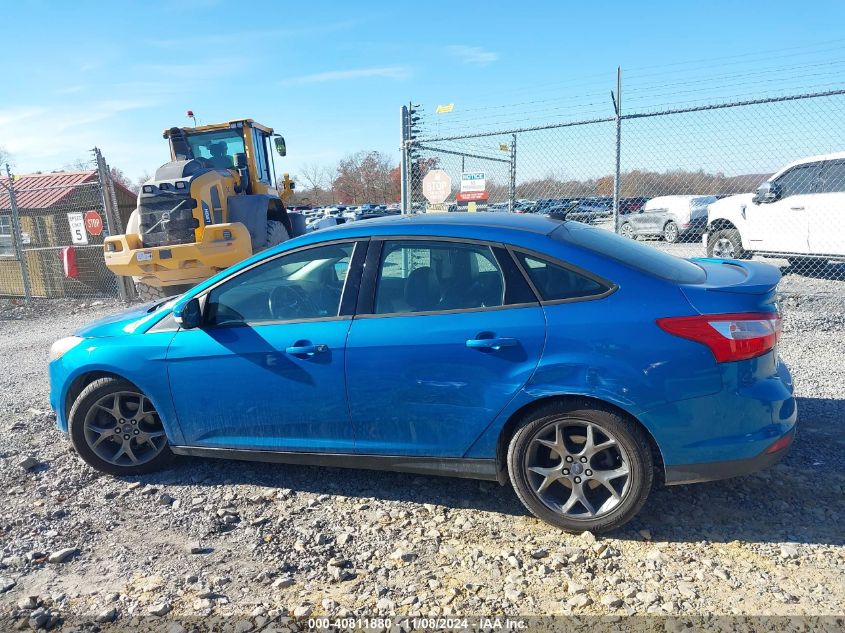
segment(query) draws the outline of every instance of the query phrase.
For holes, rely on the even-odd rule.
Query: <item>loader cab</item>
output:
[[[170,128],[164,132],[164,137],[170,140],[171,160],[198,159],[205,167],[238,171],[242,177],[247,176],[242,191],[253,194],[280,195],[273,181],[273,159],[270,153],[272,129],[259,124],[250,119],[232,121],[228,123],[184,128]]]

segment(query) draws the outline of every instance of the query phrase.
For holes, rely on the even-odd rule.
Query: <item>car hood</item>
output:
[[[732,195],[718,200],[708,205],[711,211],[723,208],[737,208],[743,205],[747,206],[753,204],[752,200],[755,194],[751,193],[744,193],[742,194]]]
[[[78,330],[75,334],[80,337],[89,338],[97,338],[129,335],[138,332],[145,332],[147,325],[158,320],[170,310],[176,298],[171,298],[164,302],[160,300],[137,305],[89,323]]]

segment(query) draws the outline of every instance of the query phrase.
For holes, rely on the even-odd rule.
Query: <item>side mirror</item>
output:
[[[777,183],[766,181],[761,184],[757,189],[752,199],[755,204],[770,203],[780,199],[781,195],[781,191],[780,187]]]
[[[202,321],[202,313],[199,300],[195,297],[185,303],[174,307],[173,315],[175,320],[179,326],[185,329],[193,329],[199,327]]]
[[[278,135],[274,137],[274,142],[277,153],[282,157],[286,157],[286,145],[284,137]]]

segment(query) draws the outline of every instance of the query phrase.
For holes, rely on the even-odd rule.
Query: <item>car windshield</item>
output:
[[[587,249],[657,277],[678,283],[691,284],[706,282],[706,273],[701,267],[690,261],[660,251],[654,248],[616,234],[604,229],[573,222],[566,222],[552,232],[552,238]]]
[[[236,166],[236,154],[244,153],[244,143],[242,129],[228,129],[208,132],[188,133],[187,139],[193,158],[203,159],[209,163],[211,167],[219,169],[230,169]]]

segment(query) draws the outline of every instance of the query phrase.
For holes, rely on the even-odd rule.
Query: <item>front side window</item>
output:
[[[550,301],[587,298],[605,293],[609,289],[605,285],[569,269],[544,259],[520,252],[515,252],[517,257],[543,300]]]
[[[821,171],[816,188],[813,190],[818,193],[828,193],[845,192],[845,160],[830,161],[825,163]]]
[[[231,128],[223,130],[188,134],[187,141],[191,149],[192,157],[203,160],[209,166],[216,169],[234,169],[236,165],[236,154],[244,153],[244,142],[241,128]]]
[[[448,242],[410,241],[385,241],[383,248],[375,299],[375,314],[408,313],[469,309],[500,306],[504,303],[504,278],[494,255],[489,246]]]
[[[813,189],[815,178],[818,173],[819,163],[807,163],[809,164],[799,165],[794,167],[779,177],[774,181],[780,186],[780,198],[786,198],[793,195],[798,195],[810,193]]]
[[[338,316],[341,296],[354,245],[346,243],[317,247],[277,257],[236,276],[210,291],[206,305],[206,324],[216,326],[255,325],[280,321],[305,320]]]

